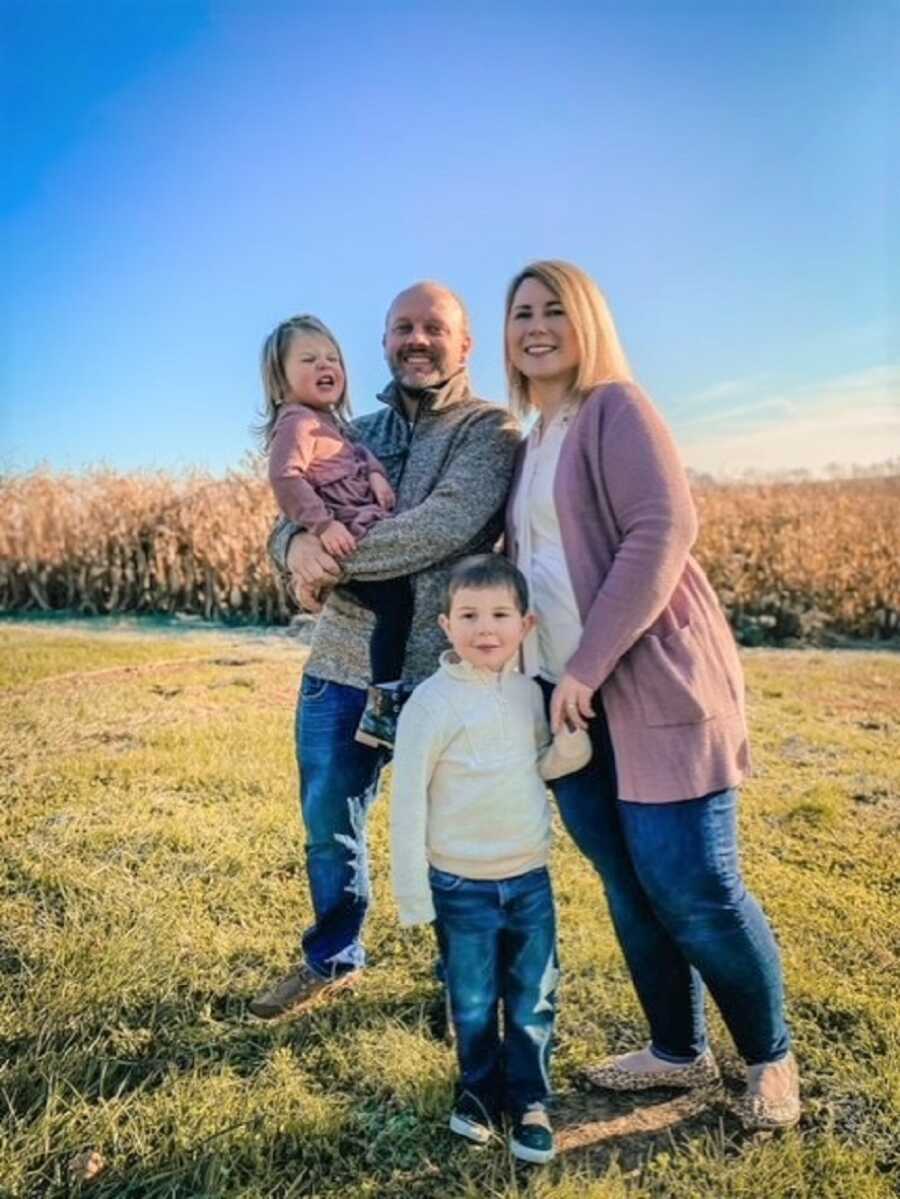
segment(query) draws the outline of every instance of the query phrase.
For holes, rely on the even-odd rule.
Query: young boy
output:
[[[484,1145],[504,1111],[511,1120],[510,1150],[520,1160],[541,1163],[554,1157],[553,1134],[544,1103],[549,1093],[548,1068],[558,974],[553,899],[548,871],[551,817],[544,781],[582,768],[592,755],[587,733],[572,730],[551,740],[538,684],[515,671],[520,644],[533,624],[524,576],[500,555],[486,554],[464,559],[451,571],[444,613],[438,619],[453,648],[442,655],[440,669],[415,690],[401,713],[396,742],[391,820],[392,880],[402,925],[436,922],[461,1072],[459,1094],[450,1121],[451,1131]],[[502,1039],[498,1017],[501,998],[504,1011]]]

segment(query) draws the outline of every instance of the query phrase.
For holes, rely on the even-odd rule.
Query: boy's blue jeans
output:
[[[555,913],[549,873],[545,867],[505,880],[473,880],[430,868],[430,877],[438,936],[455,1030],[462,1088],[476,1097],[493,1121],[505,1110],[515,1117],[531,1103],[546,1100],[550,1090],[548,1071],[555,1011],[555,990],[559,975],[555,933]],[[499,1020],[500,1001],[503,1005],[503,1034],[501,1039]]]
[[[613,750],[599,692],[592,698],[596,715],[588,726],[595,754],[585,769],[551,783],[565,827],[603,880],[613,924],[650,1029],[654,1053],[675,1063],[691,1060],[705,1050],[704,983],[711,993],[743,1059],[750,1065],[779,1060],[788,1050],[780,956],[768,922],[743,882],[739,859],[736,790],[727,790],[698,798],[663,804],[619,801]],[[539,678],[548,706],[553,687]]]
[[[302,947],[306,963],[321,976],[335,977],[366,964],[360,937],[369,902],[369,879],[366,823],[369,808],[375,797],[379,774],[385,759],[383,752],[358,743],[353,739],[366,702],[366,691],[304,674],[298,699],[296,722],[296,747],[300,779],[301,812],[306,831],[306,859],[315,923],[303,934]]]

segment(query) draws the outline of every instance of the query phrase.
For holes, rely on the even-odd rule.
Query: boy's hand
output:
[[[593,693],[590,687],[582,683],[565,673],[553,693],[550,708],[550,717],[551,731],[555,735],[568,724],[577,729],[586,729],[588,720],[595,715],[591,702]]]
[[[395,493],[385,477],[377,473],[371,473],[370,478],[370,483],[378,506],[387,511],[393,511],[396,500]]]
[[[335,520],[331,522],[319,536],[323,547],[330,554],[338,558],[352,554],[356,547],[356,540],[343,523]]]

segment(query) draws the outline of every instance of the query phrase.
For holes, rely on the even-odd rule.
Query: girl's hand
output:
[[[393,511],[395,504],[395,495],[391,486],[383,475],[373,472],[370,476],[370,482],[375,499],[379,507],[387,511]]]
[[[554,691],[551,699],[550,712],[551,731],[555,735],[567,724],[578,729],[585,729],[590,718],[595,716],[591,701],[593,692],[590,687],[580,682],[568,674],[564,674]]]
[[[338,558],[351,554],[356,549],[356,541],[345,525],[338,521],[334,520],[319,535],[322,545],[328,553]]]

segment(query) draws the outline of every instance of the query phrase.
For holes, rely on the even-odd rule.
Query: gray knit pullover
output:
[[[503,509],[510,483],[519,430],[509,411],[471,396],[468,374],[463,369],[440,386],[419,394],[413,422],[408,422],[397,383],[392,383],[377,397],[386,407],[354,421],[349,431],[381,460],[397,496],[396,514],[375,524],[342,566],[348,579],[376,580],[410,575],[414,593],[414,612],[403,676],[416,684],[434,672],[446,641],[437,624],[450,566],[464,554],[490,551],[502,530]],[[315,629],[307,670],[312,676],[363,688],[369,681],[369,642],[374,622],[372,614],[339,586],[329,596]],[[282,517],[273,531],[268,548],[276,565],[284,570],[288,543],[298,527]]]

